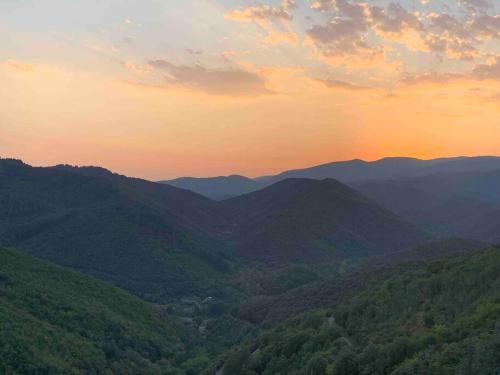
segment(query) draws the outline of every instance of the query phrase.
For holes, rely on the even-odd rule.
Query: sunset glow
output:
[[[205,176],[237,173],[254,176],[336,160],[359,158],[371,160],[386,156],[413,156],[423,158],[458,155],[500,155],[500,2],[495,0],[392,0],[246,1],[212,0],[156,1],[9,0],[0,2],[0,157],[17,157],[33,165],[73,164],[102,166],[121,173],[155,180],[187,175]]]

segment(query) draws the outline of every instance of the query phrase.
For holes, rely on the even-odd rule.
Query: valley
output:
[[[152,373],[179,375],[196,374],[276,374],[279,368],[298,374],[431,373],[451,373],[468,365],[473,373],[487,373],[498,359],[499,297],[498,248],[494,246],[496,220],[484,224],[497,203],[496,172],[452,172],[394,179],[363,180],[347,185],[333,179],[289,178],[253,192],[218,201],[179,188],[118,175],[101,168],[62,166],[40,168],[4,158],[0,163],[0,258],[0,301],[2,305],[2,329],[9,333],[0,347],[0,369],[14,373]],[[473,219],[483,231],[474,233]],[[456,285],[463,285],[463,294],[456,294]],[[373,363],[369,358],[393,358]],[[479,358],[478,349],[488,355]],[[370,338],[368,347],[362,337]],[[393,320],[383,321],[384,314]]]

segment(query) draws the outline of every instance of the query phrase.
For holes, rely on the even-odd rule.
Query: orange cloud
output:
[[[17,71],[25,73],[30,73],[35,71],[35,66],[31,64],[26,63],[11,59],[7,60],[3,63],[3,64],[8,67]]]
[[[266,34],[265,42],[269,44],[287,43],[292,44],[296,44],[298,39],[297,35],[292,29],[289,24],[293,17],[290,11],[296,7],[295,0],[284,0],[280,6],[276,7],[264,4],[245,8],[228,11],[224,15],[226,19],[239,22],[255,22]]]
[[[318,79],[318,81],[322,83],[327,87],[331,89],[337,89],[349,91],[358,91],[373,90],[373,88],[365,86],[353,84],[348,82],[332,79]]]
[[[273,93],[266,87],[266,80],[257,73],[239,68],[221,69],[210,69],[198,64],[193,66],[181,65],[176,65],[164,60],[153,60],[148,63],[153,68],[166,74],[165,81],[165,85],[176,85],[214,95],[250,97],[264,95]]]

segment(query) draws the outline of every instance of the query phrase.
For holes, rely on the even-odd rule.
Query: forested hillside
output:
[[[220,222],[215,202],[193,193],[172,187],[117,175],[100,168],[79,168],[64,166],[49,168],[35,168],[14,160],[0,160],[0,245],[16,247],[20,250],[107,280],[149,300],[162,301],[190,294],[207,295],[217,293],[216,280],[230,270],[231,261],[224,246],[217,238]]]
[[[337,259],[356,258],[384,254],[407,249],[431,239],[428,235],[410,223],[403,220],[391,212],[381,208],[358,192],[335,180],[287,179],[262,190],[221,202],[232,224],[231,229],[239,254],[245,259],[271,263],[280,263],[294,261],[313,261],[334,255]]]
[[[206,374],[213,374],[218,368],[221,375],[272,374],[324,374],[345,375],[368,374],[494,374],[500,363],[500,248],[493,248],[482,252],[446,258],[428,263],[416,262],[405,263],[395,266],[387,276],[381,275],[378,281],[373,281],[363,290],[329,310],[313,310],[293,318],[255,339],[250,340],[221,357]]]
[[[228,279],[242,267],[253,262],[276,265],[293,262],[315,262],[334,257],[339,261],[400,251],[428,240],[428,235],[392,213],[380,207],[352,189],[334,180],[292,179],[278,183],[263,190],[223,202],[217,202],[182,189],[118,175],[101,168],[61,166],[46,168],[35,168],[16,160],[0,160],[0,245],[14,247],[22,251],[109,281],[145,299],[158,302],[173,301],[187,296],[228,298]]]
[[[113,286],[73,271],[65,269],[11,250],[0,249],[0,373],[5,374],[162,374],[171,373],[191,356],[197,337],[176,318]]]

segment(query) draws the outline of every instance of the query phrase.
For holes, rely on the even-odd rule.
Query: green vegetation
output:
[[[67,166],[48,168],[35,168],[14,160],[0,160],[0,246],[11,247],[111,282],[145,299],[156,302],[171,301],[183,296],[196,295],[222,295],[225,291],[221,279],[230,272],[234,261],[230,259],[225,248],[213,233],[217,215],[214,209],[214,202],[193,193],[167,186],[121,176],[99,168],[75,168]]]
[[[432,241],[423,232],[344,185],[332,180],[287,180],[256,192],[219,203],[177,188],[120,176],[102,169],[68,167],[34,168],[14,160],[0,160],[0,374],[123,374],[220,375],[323,374],[328,375],[491,374],[500,363],[500,250],[480,242],[455,238]],[[60,267],[12,250],[1,250],[2,245],[54,262]]]
[[[176,318],[168,314],[160,307],[154,307],[123,291],[93,278],[8,250],[0,249],[0,373],[5,374],[162,374],[178,374],[177,369],[188,368],[195,365],[188,360],[194,357],[199,338]]]
[[[210,374],[223,367],[223,375],[288,374],[330,374],[334,375],[379,374],[493,374],[500,364],[500,249],[494,248],[479,253],[459,256],[425,264],[417,263],[406,263],[394,267],[390,273],[335,308],[328,310],[314,310],[291,319],[277,328],[241,345],[219,359],[206,374]]]

